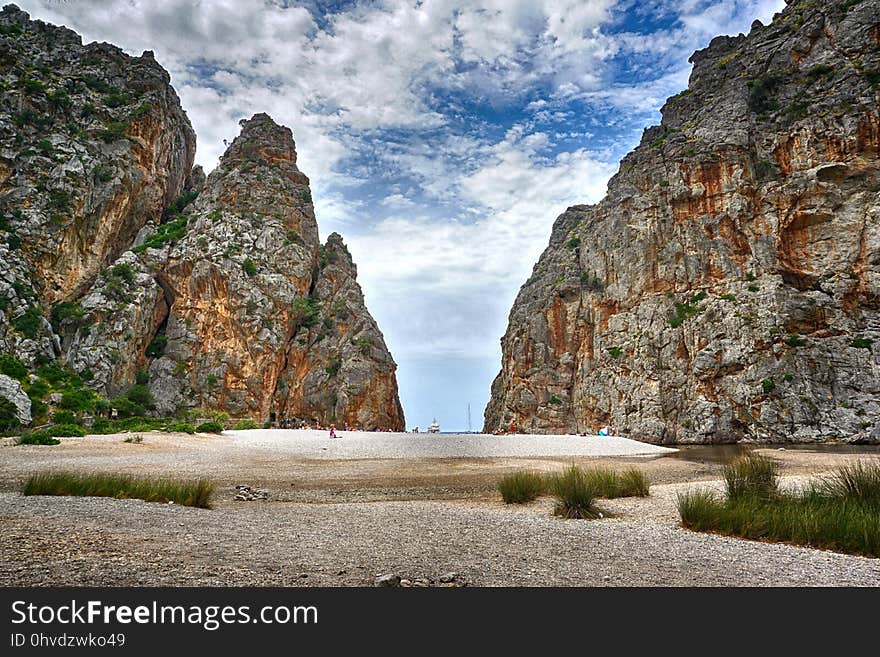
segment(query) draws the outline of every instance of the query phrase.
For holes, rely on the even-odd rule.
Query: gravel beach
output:
[[[338,433],[336,439],[329,439],[327,430],[273,430],[224,431],[224,436],[230,437],[235,448],[264,450],[305,457],[335,459],[357,458],[469,458],[541,456],[652,456],[671,452],[675,449],[640,442],[616,436],[543,435],[513,434],[509,435],[404,433],[351,431]]]
[[[0,447],[0,585],[371,586],[379,575],[392,574],[416,585],[527,586],[880,586],[880,560],[810,549],[695,533],[679,528],[675,502],[678,492],[699,486],[720,488],[720,463],[683,460],[651,445],[619,443],[624,455],[567,454],[556,451],[614,445],[608,438],[560,437],[543,443],[529,438],[463,436],[388,434],[330,440],[322,432],[290,440],[281,432],[237,433],[219,436],[146,433],[141,444],[124,443],[121,435],[66,440],[58,447]],[[504,506],[494,487],[500,474],[523,468],[552,472],[571,462],[643,469],[653,481],[650,497],[600,501],[609,516],[597,521],[563,520],[552,516],[552,500],[544,497],[526,506]],[[100,498],[23,497],[16,491],[31,472],[60,469],[182,476],[209,476],[217,485],[213,510]],[[860,456],[763,449],[779,461],[786,485],[794,485],[811,475]],[[238,485],[261,486],[268,500],[234,501]],[[469,441],[467,455],[450,456],[458,440]],[[336,451],[320,456],[309,450],[319,445]],[[394,451],[407,444],[406,456]]]

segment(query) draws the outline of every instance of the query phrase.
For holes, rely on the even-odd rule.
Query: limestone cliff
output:
[[[805,1],[790,4],[768,27],[756,22],[747,36],[715,38],[707,49],[694,53],[689,88],[665,103],[661,125],[647,129],[638,148],[624,158],[600,204],[568,208],[554,223],[550,243],[515,301],[502,343],[503,359],[484,418],[487,432],[515,422],[520,429],[538,432],[590,432],[607,423],[633,437],[654,442],[880,440],[880,78],[880,4],[875,0]]]
[[[148,51],[134,59],[112,45],[95,43],[83,46],[80,37],[70,30],[29,19],[27,14],[8,4],[0,14],[0,228],[0,258],[5,265],[0,272],[0,351],[17,355],[27,365],[58,356],[62,345],[44,315],[54,305],[76,300],[94,283],[100,271],[123,253],[144,224],[180,195],[195,154],[195,135],[164,70]]]
[[[308,178],[298,170],[292,132],[261,113],[246,122],[217,167],[207,178],[200,167],[192,168],[196,138],[165,72],[148,51],[137,59],[108,44],[82,44],[78,34],[31,19],[11,4],[0,15],[0,260],[0,353],[16,358],[32,372],[54,361],[80,375],[90,388],[109,398],[123,395],[137,383],[150,389],[152,401],[140,390],[139,399],[162,415],[193,407],[225,410],[236,416],[274,417],[399,429],[405,424],[397,393],[394,363],[377,326],[365,306],[351,257],[337,234],[320,245]],[[32,373],[29,387],[46,388]]]
[[[148,267],[155,270],[163,295],[155,301],[164,345],[162,353],[150,363],[150,386],[161,412],[168,413],[183,405],[226,409],[232,414],[344,423],[354,426],[404,428],[404,419],[397,395],[394,363],[376,324],[365,307],[352,260],[340,237],[334,233],[323,246],[319,241],[308,178],[297,169],[292,132],[262,113],[243,123],[241,135],[235,139],[186,213],[186,234],[171,246],[147,247],[143,255]]]

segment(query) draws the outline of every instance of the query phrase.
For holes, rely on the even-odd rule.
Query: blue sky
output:
[[[149,48],[168,71],[198,135],[197,161],[209,171],[238,130],[238,120],[263,110],[294,131],[301,170],[310,177],[322,237],[340,231],[353,253],[366,299],[399,366],[398,379],[408,426],[426,426],[435,416],[444,430],[465,429],[469,403],[475,429],[480,428],[491,382],[500,367],[500,343],[511,304],[548,239],[554,218],[571,204],[598,202],[621,157],[637,144],[644,127],[658,122],[662,101],[686,87],[692,50],[705,47],[714,35],[748,32],[754,19],[767,23],[784,5],[784,0],[421,0],[417,1],[169,0],[17,0],[35,18],[68,25],[88,41],[109,41],[136,55]]]

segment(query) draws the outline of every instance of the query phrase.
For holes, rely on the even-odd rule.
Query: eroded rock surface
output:
[[[293,133],[262,113],[242,122],[242,129],[210,176],[194,166],[195,135],[164,70],[148,52],[132,58],[111,44],[87,44],[73,31],[34,20],[11,4],[0,13],[0,256],[0,352],[15,356],[32,372],[54,360],[76,372],[88,386],[108,398],[125,395],[136,383],[150,391],[138,390],[138,409],[166,415],[197,406],[244,416],[403,429],[404,419],[398,398],[394,364],[378,328],[366,308],[351,257],[338,234],[320,244],[308,179],[297,167]]]
[[[875,0],[792,3],[768,27],[756,22],[748,36],[719,37],[691,58],[694,65],[688,89],[665,103],[661,125],[647,129],[638,148],[625,157],[600,204],[571,207],[556,220],[548,246],[515,301],[502,343],[503,360],[485,416],[485,431],[507,428],[512,420],[522,430],[537,432],[590,432],[607,423],[635,438],[655,442],[721,442],[742,440],[809,441],[880,435],[880,100],[880,4]]]

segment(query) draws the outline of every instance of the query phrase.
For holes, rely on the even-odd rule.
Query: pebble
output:
[[[395,587],[399,586],[401,582],[401,578],[397,575],[393,574],[385,574],[377,577],[375,581],[375,586],[380,587]]]

